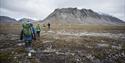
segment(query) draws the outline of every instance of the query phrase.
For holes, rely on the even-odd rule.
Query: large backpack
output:
[[[23,34],[26,35],[32,35],[31,25],[28,23],[24,23],[23,26]]]
[[[41,31],[40,25],[37,25],[36,27],[36,31]]]

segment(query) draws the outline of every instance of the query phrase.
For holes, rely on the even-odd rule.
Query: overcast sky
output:
[[[80,9],[84,8],[89,9],[91,9],[95,11],[96,12],[108,14],[119,18],[125,21],[125,0],[0,0],[0,15],[5,16],[14,17],[12,18],[20,19],[24,17],[25,18],[39,19],[37,20],[43,19],[49,15],[50,13],[54,11],[54,9],[59,8],[76,7]]]

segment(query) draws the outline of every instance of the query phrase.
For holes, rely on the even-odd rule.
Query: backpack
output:
[[[41,31],[41,29],[39,25],[36,26],[36,31]]]
[[[23,26],[23,34],[26,35],[32,35],[31,25],[28,23],[24,23]]]

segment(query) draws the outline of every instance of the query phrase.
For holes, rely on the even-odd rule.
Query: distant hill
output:
[[[5,16],[0,16],[0,23],[18,23],[16,19]]]
[[[23,18],[18,21],[21,23],[22,23],[26,21],[34,22],[36,21],[31,19],[25,18]]]
[[[92,11],[94,10],[88,9],[84,9],[70,8],[63,8],[61,9],[55,9],[55,11],[51,13],[48,17],[43,20],[43,23],[48,23],[49,22],[55,24],[61,23],[64,24],[62,23],[67,24],[121,24],[125,23],[125,22],[115,17],[108,15],[104,14],[100,14],[96,12]]]
[[[9,23],[7,24],[12,23],[10,24],[15,23],[22,23],[26,21],[29,21],[33,23],[41,23],[38,21],[36,21],[32,19],[24,18],[23,18],[19,20],[17,20],[13,18],[6,16],[0,16],[0,23]]]

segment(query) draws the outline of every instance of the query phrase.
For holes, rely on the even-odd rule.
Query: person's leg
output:
[[[50,26],[48,26],[48,31],[50,31]]]
[[[40,37],[40,31],[37,31],[37,37]]]
[[[38,31],[38,37],[40,37],[40,31]]]
[[[26,43],[26,51],[29,52],[30,52],[31,48],[32,50],[31,41],[28,40]]]
[[[37,30],[36,35],[38,38],[38,32]]]
[[[25,40],[25,45],[26,49],[28,46],[28,42],[29,41]]]
[[[25,48],[28,53],[30,50],[30,44],[28,40],[26,40],[25,43]]]
[[[33,41],[29,40],[28,45],[29,49],[30,48],[32,47],[32,42]]]
[[[31,52],[32,48],[32,41],[30,39],[28,42],[28,49],[27,47],[28,53],[28,57],[31,58],[32,56]]]
[[[29,35],[25,37],[26,39],[25,38],[26,42],[25,43],[27,51],[29,52],[31,48],[32,36],[33,35]]]

